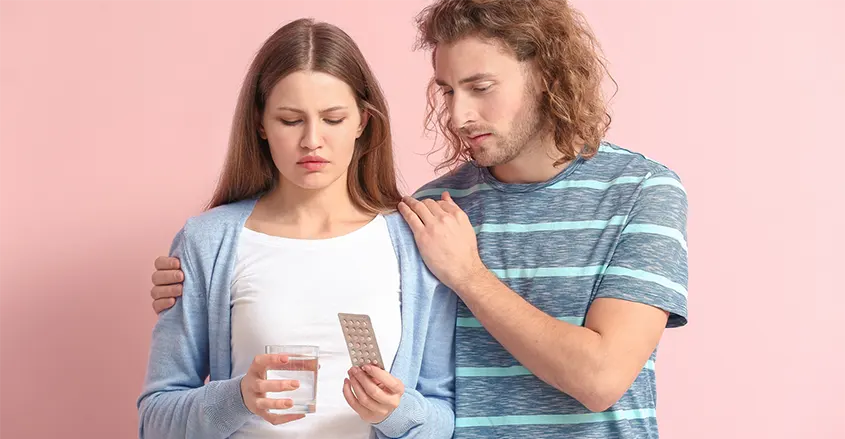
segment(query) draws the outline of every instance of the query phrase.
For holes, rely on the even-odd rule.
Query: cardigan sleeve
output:
[[[412,289],[416,298],[412,332],[421,337],[414,337],[414,343],[423,343],[419,372],[414,388],[407,388],[396,410],[382,422],[374,425],[376,436],[380,439],[389,438],[432,439],[452,437],[455,426],[455,345],[454,341],[457,309],[457,296],[431,274],[421,258],[410,229],[399,215],[393,217],[397,239],[394,244],[402,263],[409,269],[402,269],[402,289]]]
[[[240,385],[241,377],[204,383],[209,373],[209,324],[207,302],[206,273],[199,269],[203,267],[201,257],[205,256],[195,247],[196,239],[190,239],[187,224],[173,240],[170,254],[180,258],[185,276],[182,296],[172,308],[161,313],[153,330],[148,364],[142,392],[137,402],[139,413],[139,438],[198,438],[211,439],[228,437],[240,428],[254,415],[247,409],[241,396]]]
[[[431,305],[419,378],[415,389],[406,389],[399,406],[388,418],[375,426],[378,438],[432,438],[452,438],[455,426],[455,367],[454,338],[457,304],[457,296],[444,285],[437,283]]]

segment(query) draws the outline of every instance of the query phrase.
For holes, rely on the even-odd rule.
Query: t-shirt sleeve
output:
[[[688,273],[687,238],[687,199],[686,192],[677,175],[669,170],[646,179],[628,217],[596,293],[595,298],[614,298],[651,305],[669,313],[668,327],[684,326],[687,322],[687,295]]]

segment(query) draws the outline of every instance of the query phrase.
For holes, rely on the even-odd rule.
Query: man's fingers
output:
[[[450,213],[454,213],[461,210],[459,206],[453,201],[449,192],[444,192],[441,196],[441,200],[437,202],[438,206],[446,212]]]
[[[443,215],[444,211],[437,201],[432,199],[425,199],[422,203],[427,207],[434,217],[438,217]]]
[[[161,256],[156,259],[154,265],[156,270],[180,270],[180,261],[178,258],[165,256]]]
[[[435,218],[429,208],[426,204],[415,199],[411,197],[404,197],[403,202],[411,208],[417,215],[421,219],[424,224],[428,224],[432,222]]]
[[[438,205],[444,212],[449,213],[453,213],[456,211],[457,207],[446,202],[447,201],[440,200],[436,202]]]
[[[171,298],[175,298],[181,296],[183,289],[182,284],[175,284],[171,285],[155,286],[151,289],[151,296],[154,300]]]
[[[152,305],[154,310],[157,315],[175,305],[175,299],[171,298],[167,298],[165,299],[160,299],[154,300]]]
[[[179,270],[158,270],[153,273],[152,277],[152,281],[154,285],[159,286],[170,285],[179,283],[184,281],[184,277],[183,273]]]
[[[424,225],[422,221],[416,213],[404,202],[400,202],[398,206],[399,211],[411,229],[414,234],[418,233],[424,230]]]

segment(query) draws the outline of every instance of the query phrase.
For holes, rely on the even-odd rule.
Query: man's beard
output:
[[[507,135],[503,137],[493,131],[492,139],[495,143],[491,145],[482,146],[474,151],[470,150],[470,154],[475,162],[480,166],[487,167],[499,166],[508,163],[518,157],[538,137],[544,126],[539,114],[540,103],[535,98],[526,92],[526,107],[518,113],[519,117],[513,121]]]

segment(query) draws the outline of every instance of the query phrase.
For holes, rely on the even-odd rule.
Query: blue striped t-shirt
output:
[[[443,191],[449,191],[459,206],[466,211],[476,231],[481,258],[487,267],[515,292],[548,315],[581,326],[591,302],[597,298],[615,298],[652,305],[670,313],[668,327],[683,326],[687,321],[687,248],[686,239],[687,195],[677,175],[666,167],[641,155],[604,142],[592,159],[578,158],[551,180],[535,184],[506,184],[496,180],[488,170],[469,163],[423,187],[415,196],[419,198],[438,198]],[[456,334],[456,438],[657,438],[655,368],[656,350],[623,398],[603,413],[592,413],[578,401],[536,378],[494,339],[459,300]]]

